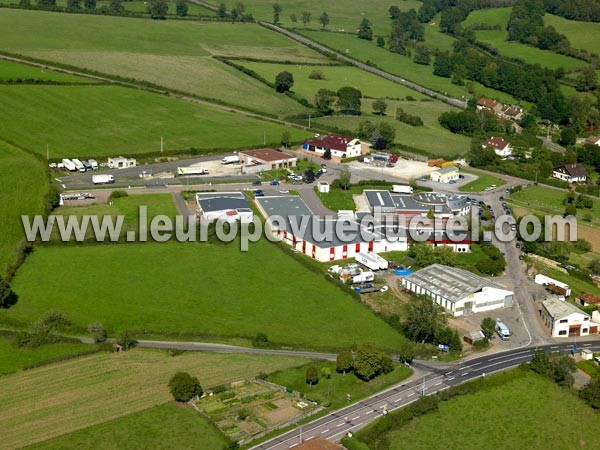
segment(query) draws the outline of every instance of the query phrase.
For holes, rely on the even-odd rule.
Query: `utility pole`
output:
[[[161,141],[160,152],[163,153],[164,144],[164,140],[162,136],[161,137]]]
[[[395,111],[394,116],[396,120],[397,118],[397,104],[395,104]]]
[[[266,131],[264,131],[263,134],[263,145],[266,145]]]
[[[311,127],[311,113],[309,113],[308,118],[308,129],[312,128]]]
[[[49,146],[47,143],[46,148],[46,152],[47,160],[49,160]]]

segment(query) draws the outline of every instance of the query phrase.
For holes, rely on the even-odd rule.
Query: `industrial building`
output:
[[[239,160],[243,165],[241,171],[245,174],[253,174],[276,169],[286,169],[295,167],[297,162],[297,158],[281,151],[268,148],[262,149],[240,151],[238,154]]]
[[[458,167],[454,166],[449,166],[437,170],[431,173],[430,176],[431,181],[435,182],[444,183],[448,183],[458,180],[460,176]]]
[[[108,168],[119,168],[117,169],[125,168],[136,167],[137,161],[133,158],[126,158],[122,156],[112,158],[108,158],[107,162]]]
[[[576,306],[565,301],[561,301],[555,298],[550,298],[543,301],[540,312],[542,319],[551,332],[552,337],[565,337],[586,336],[591,333],[595,335],[598,331],[598,324],[592,323],[590,315],[581,310]]]
[[[434,264],[418,271],[402,279],[402,286],[415,294],[427,296],[444,308],[455,317],[476,313],[489,311],[500,308],[512,306],[514,293],[505,289],[489,280],[465,270],[438,264]]]
[[[405,229],[394,230],[394,239],[386,239],[382,227],[375,227],[370,230],[361,226],[354,216],[343,215],[335,219],[321,219],[317,218],[313,221],[313,213],[299,196],[270,196],[255,199],[259,209],[266,219],[269,229],[273,236],[278,238],[298,251],[318,261],[327,262],[342,259],[353,258],[358,252],[371,252],[404,251],[408,250],[408,240]],[[346,232],[336,233],[336,224],[341,221],[348,225]],[[274,217],[281,217],[281,221],[277,222]]]
[[[362,194],[371,214],[389,214],[403,216],[410,218],[416,216],[426,217],[432,211],[437,218],[445,219],[459,215],[467,215],[470,211],[470,206],[466,196],[433,192],[425,192],[413,194],[407,194],[397,193],[385,190],[365,190]]]
[[[253,218],[253,212],[248,203],[246,196],[241,192],[201,192],[196,194],[196,200],[200,216],[205,220],[210,221],[223,220],[231,222],[238,221],[245,223],[251,222]]]

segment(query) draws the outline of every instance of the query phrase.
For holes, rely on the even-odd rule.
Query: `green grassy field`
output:
[[[50,158],[114,156],[121,153],[133,155],[160,151],[160,140],[163,135],[166,152],[190,148],[205,149],[219,149],[263,144],[263,135],[266,131],[267,145],[278,145],[285,127],[277,124],[142,91],[114,86],[0,86],[0,116],[5,117],[0,123],[0,137],[12,140],[29,149],[45,156],[47,143],[50,149]],[[294,140],[301,140],[310,134],[294,128],[289,128]]]
[[[510,195],[507,200],[515,205],[530,208],[536,210],[556,213],[561,215],[565,209],[563,202],[566,196],[567,192],[539,186],[530,186]],[[595,222],[600,221],[600,201],[594,200],[592,209],[584,208],[577,209],[577,217],[581,219],[586,214],[591,214]]]
[[[65,216],[65,222],[69,218],[66,216],[75,215],[80,222],[82,216],[87,215],[98,216],[101,221],[103,216],[110,216],[114,218],[118,215],[123,215],[124,218],[121,236],[125,237],[127,231],[137,231],[139,224],[139,208],[144,205],[147,209],[147,225],[149,226],[152,218],[160,214],[165,215],[173,220],[177,213],[177,210],[171,194],[145,194],[141,195],[133,195],[112,200],[112,206],[106,203],[83,206],[62,206],[54,210],[53,214]],[[60,235],[56,228],[52,234],[52,241],[60,241]],[[93,239],[93,231],[90,227],[86,236],[87,239]]]
[[[21,219],[20,215],[29,214],[38,214],[42,212],[43,204],[43,198],[48,188],[47,176],[43,165],[34,157],[0,140],[0,179],[2,179],[2,189],[0,189],[0,213],[2,226],[0,234],[0,275],[4,273],[7,264],[13,263],[16,257],[15,248],[24,237]],[[6,122],[3,119],[0,123]]]
[[[346,395],[350,393],[352,402],[362,399],[389,386],[400,382],[411,375],[411,370],[403,366],[396,367],[394,371],[384,375],[379,376],[368,382],[362,381],[352,373],[343,374],[336,372],[335,362],[315,362],[300,367],[275,373],[269,377],[269,381],[282,385],[295,391],[304,393],[306,397],[323,405],[329,404],[333,410],[348,405]],[[320,380],[316,385],[311,386],[306,383],[306,371],[309,366],[318,367]],[[322,368],[329,368],[331,372],[331,378],[327,379],[321,373]]]
[[[299,32],[329,47],[344,53],[349,56],[365,62],[369,61],[376,64],[379,68],[388,72],[402,77],[408,80],[436,91],[459,98],[463,96],[476,97],[483,95],[501,100],[507,103],[516,103],[512,96],[493,89],[487,88],[477,83],[472,83],[473,93],[469,92],[467,86],[460,86],[453,84],[449,78],[438,77],[433,74],[433,65],[427,66],[416,64],[409,57],[391,52],[385,49],[377,47],[375,43],[359,39],[355,36],[337,33],[331,33],[316,31],[309,31],[298,29]]]
[[[331,0],[326,3],[316,0],[287,0],[280,3],[282,10],[280,17],[280,23],[287,27],[302,25],[301,18],[302,12],[307,11],[311,13],[311,21],[307,27],[319,29],[321,25],[318,20],[323,10],[328,13],[330,20],[327,29],[335,31],[355,32],[363,18],[367,18],[372,22],[374,33],[388,36],[391,29],[391,22],[388,11],[389,6],[394,4],[404,12],[412,8],[418,10],[422,3],[416,0],[404,0],[393,2],[386,0],[354,0],[350,2],[342,0]],[[273,22],[273,2],[269,0],[253,0],[245,3],[246,11],[255,17],[269,22]],[[228,10],[235,6],[236,2],[232,0],[225,0]],[[298,21],[295,25],[290,19],[290,14],[296,14]],[[217,7],[220,2],[216,0],[208,0]]]
[[[306,359],[253,355],[189,352],[176,356],[170,356],[164,351],[135,349],[125,353],[101,353],[70,360],[2,377],[0,424],[3,439],[2,446],[8,448],[17,448],[41,442],[149,409],[173,401],[167,386],[168,381],[175,372],[184,371],[198,377],[204,389],[254,376],[262,371],[268,373],[305,363]],[[130,430],[134,436],[143,425],[142,419],[133,417]],[[153,434],[162,431],[146,429],[148,444]],[[149,417],[151,422],[159,418]],[[171,442],[177,442],[174,435]],[[154,448],[161,447],[155,442]]]
[[[114,420],[77,431],[30,447],[38,449],[54,449],[92,448],[100,450],[111,450],[117,448],[124,450],[147,449],[170,449],[175,450],[183,448],[202,450],[225,450],[229,444],[219,431],[212,426],[210,422],[187,405],[176,404],[172,402],[158,406]]]
[[[292,60],[302,62],[322,62],[326,60],[322,55],[281,35],[254,24],[237,24],[171,20],[161,21],[92,15],[61,14],[38,11],[4,9],[0,21],[0,50],[12,52],[128,78],[133,78],[255,110],[284,115],[304,111],[303,107],[288,97],[279,95],[263,84],[212,58],[213,55],[254,57],[272,60]]]
[[[439,157],[449,157],[466,153],[469,149],[470,141],[467,137],[452,133],[442,127],[438,121],[439,114],[453,109],[453,107],[438,101],[421,102],[417,101],[388,101],[387,116],[382,116],[372,114],[372,106],[373,100],[364,99],[362,109],[363,113],[360,117],[352,116],[328,116],[315,119],[314,122],[330,126],[336,126],[343,129],[356,130],[360,121],[367,120],[374,122],[386,122],[393,126],[396,131],[395,143],[401,144],[421,150],[432,156]],[[394,119],[395,107],[407,113],[421,117],[424,123],[423,127],[414,127]]]
[[[543,23],[547,26],[552,26],[560,33],[565,35],[569,40],[573,48],[585,49],[591,52],[596,52],[600,46],[600,23],[594,22],[584,22],[568,20],[559,16],[549,14],[545,14]]]
[[[50,344],[35,348],[18,348],[14,346],[12,340],[4,337],[0,337],[0,375],[15,372],[31,364],[52,359],[66,355],[78,353],[84,351],[93,349],[93,346],[89,344],[76,344],[66,343]]]
[[[508,57],[521,59],[530,64],[538,63],[542,66],[554,69],[561,67],[568,70],[572,68],[586,65],[587,64],[583,61],[549,51],[542,50],[531,46],[513,42],[506,41],[506,26],[508,22],[512,8],[495,8],[476,11],[471,12],[463,24],[465,26],[476,23],[484,23],[490,25],[500,25],[501,30],[485,30],[475,31],[478,40],[490,44],[499,50],[501,54]]]
[[[316,93],[320,89],[327,89],[335,91],[344,86],[354,87],[360,90],[364,96],[378,98],[384,97],[393,99],[404,98],[409,95],[417,99],[425,98],[425,96],[410,89],[355,67],[343,66],[326,66],[320,67],[301,65],[291,65],[242,62],[244,66],[254,71],[267,80],[274,81],[277,74],[282,71],[288,71],[294,75],[294,85],[292,90],[312,103]],[[309,75],[315,70],[321,71],[325,76],[324,80],[309,79]]]
[[[488,448],[569,449],[578,448],[591,449],[596,447],[597,439],[596,431],[600,423],[600,417],[572,393],[535,374],[528,374],[522,378],[510,381],[504,385],[469,395],[460,396],[440,404],[438,412],[427,414],[388,434],[391,450],[402,449],[449,449]]]
[[[13,80],[18,78],[25,79],[33,79],[53,82],[70,83],[90,83],[91,80],[80,77],[58,72],[43,69],[36,67],[5,60],[0,60],[0,82],[4,82],[8,80]]]
[[[596,374],[600,374],[600,365],[593,360],[583,360],[576,363],[577,367],[589,375],[592,376]],[[600,356],[599,354],[595,354],[595,356]]]
[[[20,297],[19,302],[2,315],[25,321],[38,317],[51,308],[63,311],[76,325],[84,327],[90,322],[99,321],[115,332],[130,329],[153,334],[182,334],[179,338],[216,336],[253,338],[258,332],[266,333],[272,342],[301,345],[307,347],[348,347],[355,343],[370,341],[383,348],[393,349],[404,339],[351,297],[302,266],[272,244],[263,239],[250,246],[249,252],[241,252],[238,244],[151,243],[76,247],[40,247],[30,256],[13,281],[13,287]]]
[[[490,186],[494,184],[499,187],[505,184],[505,181],[491,175],[483,173],[477,172],[470,172],[463,170],[465,172],[473,174],[477,176],[477,179],[460,187],[459,191],[468,193],[471,192],[480,192],[485,190],[485,188]]]

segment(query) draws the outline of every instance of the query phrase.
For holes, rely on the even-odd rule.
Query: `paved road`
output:
[[[560,153],[565,153],[566,149],[563,147],[555,143],[550,139],[545,136],[536,136],[543,141],[543,145],[547,148],[553,151]]]
[[[384,391],[304,425],[296,428],[270,440],[252,447],[255,450],[282,450],[292,448],[318,436],[337,442],[349,432],[354,432],[382,416],[384,406],[389,412],[415,402],[423,394],[430,395],[458,384],[481,377],[494,372],[514,367],[524,362],[530,361],[534,351],[533,347],[509,351],[499,354],[491,354],[463,361],[445,369],[438,369],[410,381],[396,385]],[[560,351],[566,353],[571,350],[573,344],[558,344],[539,347],[547,351]],[[578,348],[589,348],[595,351],[600,350],[600,341],[596,340],[580,344]]]

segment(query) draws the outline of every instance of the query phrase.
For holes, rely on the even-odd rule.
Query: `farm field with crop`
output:
[[[562,67],[568,70],[574,67],[586,66],[585,62],[580,60],[520,43],[506,41],[507,33],[506,28],[511,12],[511,8],[495,8],[493,9],[480,10],[471,12],[462,25],[466,26],[477,23],[484,23],[488,25],[498,25],[502,28],[499,30],[482,30],[474,31],[479,41],[488,43],[499,50],[502,55],[512,58],[518,58],[529,64],[539,64],[544,67],[555,69]]]
[[[462,395],[440,403],[438,411],[426,414],[413,420],[402,428],[386,433],[392,450],[411,448],[416,450],[438,448],[495,448],[499,447],[536,449],[561,448],[594,448],[597,440],[596,431],[600,423],[598,414],[569,391],[538,375],[527,373],[522,377],[507,382],[503,385],[483,390],[473,394]]]
[[[135,349],[124,353],[101,353],[70,360],[2,377],[0,425],[3,430],[3,446],[14,448],[33,444],[149,409],[173,401],[166,384],[172,375],[179,371],[185,371],[197,377],[204,389],[254,376],[262,371],[267,373],[294,366],[307,360],[295,358],[252,355],[188,352],[175,356],[170,356],[167,351]]]
[[[20,297],[19,303],[2,314],[21,321],[30,321],[52,308],[63,312],[80,328],[91,322],[100,320],[111,333],[131,330],[140,333],[177,336],[181,338],[208,337],[253,339],[258,333],[266,333],[271,342],[317,348],[350,346],[354,343],[372,342],[383,348],[390,349],[403,342],[403,338],[349,295],[304,267],[264,239],[250,245],[249,252],[240,252],[239,241],[228,244],[196,243],[154,243],[60,247],[54,246],[38,247],[13,280],[13,287]]]
[[[353,35],[299,29],[298,32],[328,47],[336,50],[360,61],[374,63],[380,69],[441,93],[459,98],[463,96],[474,97],[482,95],[498,99],[507,103],[515,103],[514,99],[509,95],[499,91],[485,87],[478,83],[472,83],[474,94],[469,93],[467,86],[460,86],[453,84],[449,78],[439,77],[433,74],[433,65],[426,66],[414,63],[412,59],[406,56],[391,52],[383,48],[377,47],[375,43],[360,39]]]
[[[291,132],[293,140],[301,140],[310,135],[301,130],[189,102],[132,89],[115,86],[0,86],[0,115],[6,118],[0,122],[0,136],[45,156],[47,144],[50,150],[50,158],[61,159],[65,157],[95,157],[114,156],[120,154],[135,155],[160,151],[160,139],[164,136],[165,152],[194,148],[202,150],[220,149],[261,145],[266,132],[266,143],[276,145],[280,144],[282,132],[287,129]],[[21,133],[24,128],[29,133]]]
[[[47,174],[41,162],[31,155],[0,140],[0,179],[2,179],[2,189],[0,189],[0,217],[2,217],[2,230],[0,234],[0,277],[4,272],[7,264],[14,263],[17,254],[14,249],[24,237],[21,219],[22,214],[38,214],[42,212],[43,204],[43,198],[48,188]]]
[[[418,150],[431,156],[448,157],[466,153],[469,149],[470,141],[467,137],[452,133],[442,127],[438,121],[439,115],[454,108],[440,101],[387,101],[388,105],[386,116],[380,116],[372,113],[372,106],[373,100],[365,99],[362,107],[363,113],[360,117],[352,116],[327,116],[318,118],[313,122],[355,131],[360,121],[367,120],[376,123],[383,121],[393,126],[396,131],[395,142]],[[409,114],[419,116],[423,120],[424,126],[411,126],[394,118],[396,108]]]
[[[93,448],[99,450],[111,450],[117,448],[122,450],[151,449],[170,449],[175,450],[183,448],[202,450],[225,450],[229,445],[225,438],[208,421],[189,406],[171,402],[157,406],[113,420],[76,431],[32,446],[36,449],[52,449]]]
[[[326,62],[324,56],[281,35],[254,24],[239,24],[170,20],[163,21],[94,15],[81,15],[10,9],[4,9],[0,21],[0,50],[95,71],[124,78],[141,80],[172,89],[186,92],[206,98],[276,115],[283,115],[304,111],[303,107],[288,97],[278,94],[268,87],[215,59],[213,55],[233,57],[241,56],[279,61],[290,60],[302,62]]]

